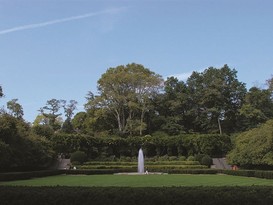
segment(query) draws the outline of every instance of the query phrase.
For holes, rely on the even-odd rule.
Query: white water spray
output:
[[[138,157],[138,173],[140,174],[144,174],[144,158],[142,149],[140,147]]]

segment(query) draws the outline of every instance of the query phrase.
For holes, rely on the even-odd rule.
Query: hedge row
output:
[[[260,178],[273,179],[273,171],[255,171],[255,172],[254,176],[258,178]]]
[[[176,169],[202,169],[207,168],[207,166],[201,165],[145,165],[145,169],[146,169],[149,171],[162,171]],[[135,169],[135,170],[137,169],[137,165],[126,166],[124,165],[84,165],[77,167],[80,169]]]
[[[137,169],[137,165],[125,166],[127,165],[84,165],[76,167],[79,169],[88,169],[86,170],[91,169]]]
[[[253,177],[254,177],[255,174],[255,170],[235,170],[237,171],[231,170],[220,170],[221,173],[229,175],[238,176]]]
[[[64,171],[62,170],[45,170],[43,171],[22,172],[14,172],[4,173],[0,173],[0,181],[7,181],[18,180],[34,178],[39,177],[53,176],[56,175],[64,174]]]
[[[78,175],[76,174],[86,175],[105,174],[111,174],[129,172],[136,172],[136,169],[105,169],[101,170],[95,169],[91,169],[89,170],[65,170],[64,172],[68,175]],[[215,174],[219,173],[219,170],[215,169],[168,169],[170,170],[165,170],[164,174],[165,173],[172,174]],[[155,171],[157,171],[156,169]]]
[[[236,170],[238,171],[230,170],[220,170],[218,171],[224,174],[238,176],[255,177],[260,178],[273,179],[273,171],[269,171],[253,170]]]
[[[176,136],[161,135],[155,136],[148,135],[141,137],[130,137],[126,138],[116,137],[94,137],[85,135],[73,134],[68,134],[58,133],[51,138],[55,150],[59,153],[72,153],[79,150],[85,152],[90,159],[108,159],[110,158],[114,160],[123,157],[128,157],[128,160],[138,155],[139,148],[142,147],[143,150],[146,157],[162,157],[166,159],[178,159],[178,156],[187,156],[194,155],[199,153],[211,156],[224,156],[230,150],[231,146],[230,137],[226,135],[214,134],[183,134]]]
[[[145,159],[145,165],[199,165],[201,164],[197,161],[146,161]],[[84,165],[117,165],[129,166],[132,165],[137,165],[137,162],[126,162],[108,161],[88,161],[90,162],[85,162]]]
[[[174,169],[172,170],[168,170],[168,174],[218,174],[219,172],[219,170],[217,169]]]
[[[128,168],[126,169],[96,169],[80,170],[81,169],[75,170],[64,170],[64,173],[68,175],[88,175],[105,174],[111,174],[127,172],[136,172],[136,169],[134,168]]]
[[[155,171],[168,172],[168,170],[173,170],[190,169],[206,169],[207,167],[208,166],[200,165],[146,165],[148,166],[144,166],[146,167],[148,171]]]
[[[41,205],[55,204],[62,205],[73,205],[78,204],[85,205],[89,204],[96,205],[103,205],[107,204],[116,205],[164,205],[168,204],[179,205],[212,205],[216,204],[227,205],[255,205],[260,204],[267,205],[272,204],[273,198],[273,187],[258,186],[244,187],[158,187],[154,188],[148,187],[135,188],[131,187],[63,187],[59,186],[53,187],[4,187],[3,185],[0,189],[0,197],[1,205],[18,205],[16,204]]]

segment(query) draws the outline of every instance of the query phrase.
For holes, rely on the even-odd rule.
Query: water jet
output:
[[[140,174],[144,174],[145,170],[144,169],[144,157],[143,153],[142,148],[139,149],[138,158],[138,173]]]

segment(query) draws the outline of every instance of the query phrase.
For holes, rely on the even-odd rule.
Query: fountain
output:
[[[140,174],[144,174],[144,158],[142,149],[140,147],[138,155],[138,173]]]
[[[142,148],[140,148],[138,154],[138,172],[128,172],[114,173],[117,175],[135,175],[150,174],[165,174],[161,172],[150,172],[148,173],[147,169],[145,173],[144,166],[144,156]]]

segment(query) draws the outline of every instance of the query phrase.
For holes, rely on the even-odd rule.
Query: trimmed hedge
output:
[[[273,179],[273,171],[269,171],[255,170],[235,170],[237,171],[231,170],[219,170],[219,173],[221,173],[229,175],[239,176],[254,177],[260,178]]]
[[[101,170],[97,169],[90,169],[88,170],[64,170],[65,174],[70,175],[78,175],[78,174],[83,175],[87,175],[104,174],[111,174],[129,172],[137,172],[137,170],[135,169],[105,169]],[[219,170],[215,169],[172,169],[168,170],[165,170],[165,173],[172,174],[215,174],[219,173]]]
[[[151,172],[169,172],[169,170],[192,169],[205,169],[208,167],[203,165],[202,165],[197,161],[157,161],[155,162],[151,161],[147,161],[149,162],[145,162],[145,169],[146,169]],[[96,162],[88,162],[83,165],[76,167],[79,169],[87,170],[104,169],[111,170],[109,169],[119,170],[125,172],[122,170],[137,170],[137,162],[102,162],[98,161]]]
[[[38,177],[42,177],[58,175],[66,173],[63,171],[65,170],[45,170],[43,171],[22,172],[16,172],[4,173],[0,173],[0,181],[9,181],[18,180],[34,178]]]
[[[177,169],[205,169],[208,167],[204,165],[145,165],[145,169],[146,169],[149,171],[163,171]],[[121,169],[119,170],[128,169],[132,169],[137,170],[137,165],[133,166],[115,165],[82,165],[84,166],[79,166],[78,169],[116,169]]]
[[[0,197],[1,205],[18,205],[16,204],[41,205],[55,204],[62,205],[73,205],[77,204],[84,205],[104,205],[108,204],[115,205],[164,205],[168,204],[179,205],[212,205],[216,204],[227,205],[255,205],[259,204],[266,205],[272,204],[273,198],[273,187],[258,186],[244,187],[158,187],[154,188],[148,187],[135,188],[129,187],[63,187],[59,186],[53,187],[18,187],[0,186]]]
[[[201,164],[197,161],[149,161],[145,160],[145,165],[199,165]],[[137,165],[137,162],[127,162],[103,161],[89,161],[84,163],[83,166],[88,165],[126,165]]]
[[[169,172],[171,170],[175,170],[192,169],[206,169],[207,167],[208,166],[200,165],[148,165],[144,167],[149,171],[156,172]]]
[[[168,170],[168,174],[218,174],[219,172],[219,170],[217,169],[175,169],[173,170]]]
[[[260,178],[273,179],[273,171],[255,171],[254,176],[255,177]]]
[[[80,170],[81,169],[75,170],[64,170],[64,173],[68,175],[79,175],[77,174],[84,175],[88,175],[105,174],[112,174],[126,172],[136,172],[136,169],[131,169],[127,168],[129,169],[96,169]]]
[[[238,176],[253,177],[255,176],[255,170],[235,170],[237,171],[231,170],[220,170],[220,172],[224,174]]]

